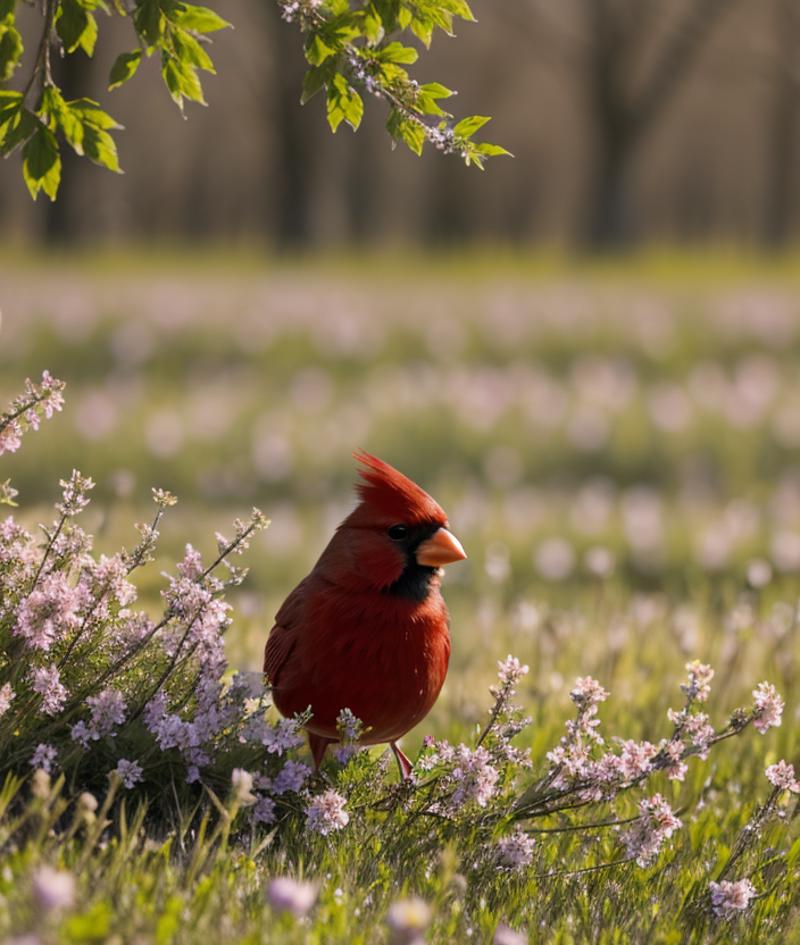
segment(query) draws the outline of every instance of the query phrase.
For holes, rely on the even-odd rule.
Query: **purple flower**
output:
[[[276,877],[267,884],[265,893],[268,904],[277,912],[287,912],[299,919],[304,917],[311,909],[316,901],[318,893],[318,886],[314,883],[297,881],[289,877]]]
[[[267,729],[263,734],[262,741],[268,752],[281,755],[291,749],[302,745],[303,740],[299,733],[296,722],[291,719],[281,719],[272,727]]]
[[[93,741],[112,733],[114,727],[122,724],[125,720],[126,704],[121,692],[112,688],[101,691],[98,695],[87,698],[86,703],[92,708],[90,725]]]
[[[330,789],[312,799],[305,811],[306,817],[306,827],[324,836],[344,828],[349,822],[349,815],[345,809],[346,800],[334,790]]]
[[[274,779],[271,789],[273,793],[278,795],[289,792],[293,792],[297,793],[301,790],[311,773],[311,768],[303,763],[290,760],[284,764],[282,769]]]
[[[33,768],[37,770],[41,769],[50,774],[54,768],[57,757],[57,749],[53,746],[40,742],[31,758],[29,763]]]
[[[753,724],[759,733],[764,734],[771,727],[777,727],[781,726],[784,702],[773,685],[765,681],[759,684],[752,694],[754,699],[753,718]]]
[[[715,915],[720,918],[726,918],[738,912],[745,911],[749,906],[751,901],[757,894],[752,882],[748,879],[744,879],[737,881],[710,882],[709,887],[712,909]]]
[[[275,811],[275,803],[272,798],[261,796],[258,799],[252,810],[252,817],[258,823],[270,824],[274,822],[276,818]]]
[[[500,774],[490,763],[490,756],[487,750],[481,747],[471,750],[461,743],[455,750],[453,759],[455,764],[449,776],[455,785],[455,790],[451,799],[452,808],[457,808],[473,800],[479,807],[485,807],[493,795]]]
[[[42,696],[42,711],[50,716],[55,715],[62,709],[68,694],[66,688],[61,684],[59,671],[55,665],[37,667],[32,670],[31,683],[33,691]]]
[[[688,673],[688,682],[681,685],[681,689],[686,695],[688,700],[699,702],[707,701],[710,691],[710,683],[714,675],[714,669],[709,665],[695,660],[686,664],[686,669]]]
[[[143,779],[143,768],[136,762],[121,758],[115,770],[116,774],[120,777],[125,788],[130,789],[132,788]]]

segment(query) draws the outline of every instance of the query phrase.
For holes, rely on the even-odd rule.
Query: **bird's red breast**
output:
[[[311,707],[310,732],[335,740],[337,715],[346,707],[367,727],[363,743],[392,742],[419,723],[432,707],[444,683],[450,654],[449,617],[440,590],[440,566],[466,556],[448,529],[445,513],[425,491],[389,465],[363,452],[356,457],[364,464],[358,489],[361,502],[336,531],[311,573],[295,589],[280,608],[266,646],[264,670],[271,685],[275,705],[286,717]]]

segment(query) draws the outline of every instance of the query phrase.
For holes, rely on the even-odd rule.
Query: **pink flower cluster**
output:
[[[626,850],[627,856],[641,866],[647,866],[655,860],[663,844],[681,825],[680,820],[675,816],[666,800],[658,793],[649,798],[642,799],[639,805],[639,816],[630,829],[622,837]]]
[[[760,683],[752,693],[754,701],[753,712],[753,724],[759,733],[764,734],[771,727],[777,727],[781,726],[784,702],[773,685],[765,681]]]
[[[796,794],[800,793],[800,785],[793,766],[784,760],[778,762],[768,767],[765,772],[766,777],[774,787],[783,790],[787,790]]]
[[[50,419],[56,411],[61,411],[64,402],[63,395],[64,383],[52,377],[48,371],[44,371],[39,385],[26,378],[24,393],[13,401],[8,412],[0,416],[0,455],[6,452],[14,452],[20,447],[22,436],[26,429],[39,430],[41,418]]]
[[[732,881],[710,882],[709,887],[712,912],[719,918],[727,918],[747,910],[752,899],[756,898],[757,892],[750,879],[743,879],[738,881]]]
[[[342,829],[349,823],[349,815],[345,808],[347,800],[334,790],[330,789],[312,799],[305,810],[307,828],[324,836]]]
[[[521,870],[530,865],[532,861],[535,844],[535,839],[519,827],[513,833],[498,840],[495,846],[495,853],[498,864],[503,868],[514,871]]]

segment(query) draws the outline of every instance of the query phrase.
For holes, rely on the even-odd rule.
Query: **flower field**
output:
[[[0,941],[8,945],[256,943],[564,943],[799,942],[798,577],[800,573],[800,281],[792,268],[728,260],[655,259],[568,270],[554,262],[474,259],[394,265],[391,260],[263,264],[200,257],[199,261],[110,258],[0,265],[0,501],[0,803]],[[315,775],[298,719],[281,720],[259,673],[271,619],[353,504],[354,450],[361,446],[395,464],[440,501],[470,558],[445,573],[453,646],[448,683],[430,715],[404,741],[414,777],[401,784],[388,748],[358,748],[359,720],[342,712],[338,750]]]

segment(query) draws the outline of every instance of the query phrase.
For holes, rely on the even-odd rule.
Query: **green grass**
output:
[[[620,830],[609,828],[537,833],[533,863],[519,875],[499,871],[484,858],[488,838],[469,820],[422,831],[407,811],[354,813],[348,828],[326,838],[312,836],[290,815],[273,834],[228,821],[205,796],[175,805],[169,783],[146,802],[131,794],[110,809],[108,829],[75,820],[73,801],[83,785],[68,780],[56,797],[30,799],[30,778],[4,804],[0,827],[0,937],[32,933],[43,943],[383,943],[392,940],[385,918],[391,902],[413,893],[432,906],[428,943],[490,942],[499,921],[526,931],[531,943],[799,942],[797,885],[800,848],[792,798],[754,838],[729,878],[751,877],[760,896],[742,916],[727,922],[711,917],[707,894],[752,814],[769,796],[765,765],[798,758],[797,599],[800,529],[797,470],[800,331],[795,266],[726,254],[692,259],[667,251],[639,259],[573,266],[564,260],[484,257],[410,262],[388,258],[262,265],[255,259],[112,257],[4,263],[0,392],[5,400],[45,367],[68,382],[66,410],[0,462],[0,481],[9,475],[20,493],[18,517],[30,525],[50,519],[58,481],[76,466],[99,483],[84,524],[103,553],[136,543],[132,522],[151,517],[150,485],[169,487],[181,500],[164,522],[159,557],[137,580],[146,607],[156,610],[163,577],[187,541],[211,555],[214,533],[256,503],[274,520],[248,554],[251,576],[229,596],[235,608],[227,646],[232,666],[257,670],[273,613],[319,553],[350,500],[354,448],[364,446],[411,474],[440,500],[471,557],[448,572],[445,591],[452,615],[453,655],[447,686],[430,716],[405,742],[413,757],[424,734],[468,743],[485,722],[497,660],[512,652],[531,667],[518,696],[533,721],[516,742],[532,751],[532,777],[540,777],[573,709],[568,696],[574,677],[593,675],[612,693],[599,712],[605,735],[656,741],[671,734],[665,711],[680,707],[685,662],[697,657],[717,670],[708,711],[720,727],[763,678],[773,682],[786,700],[783,726],[763,737],[751,729],[715,747],[707,763],[692,759],[683,784],[658,776],[612,803],[531,823],[540,831],[633,816],[640,798],[661,791],[683,822],[652,867],[621,863]],[[304,921],[275,913],[263,896],[270,876],[307,876],[320,884],[319,901]],[[31,891],[32,876],[44,861],[74,872],[78,885],[74,904],[63,913],[42,911]],[[354,800],[383,784],[378,750],[333,779]],[[566,539],[573,563],[558,577],[542,558],[551,537]],[[599,546],[614,555],[611,575],[593,575],[584,554]],[[763,588],[747,582],[753,560],[769,561],[774,576]]]

